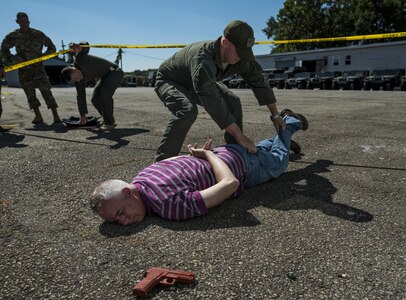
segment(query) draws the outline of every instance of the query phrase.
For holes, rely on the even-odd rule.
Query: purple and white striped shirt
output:
[[[207,209],[199,191],[206,189],[217,183],[214,173],[210,165],[206,160],[190,156],[181,156],[170,160],[161,161],[151,165],[141,171],[132,181],[149,213],[153,212],[165,219],[174,220],[183,220],[207,214]],[[245,161],[235,149],[223,146],[215,148],[213,151],[218,157],[222,159],[241,183],[239,188],[231,197],[235,197],[243,192],[246,170]]]

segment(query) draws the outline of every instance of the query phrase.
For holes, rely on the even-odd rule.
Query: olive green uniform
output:
[[[30,28],[26,31],[18,29],[8,34],[4,39],[1,45],[1,50],[5,63],[12,65],[53,53],[57,50],[52,42],[42,31]],[[34,64],[23,67],[18,70],[20,83],[27,97],[30,109],[38,108],[41,104],[36,96],[35,88],[39,89],[46,103],[48,108],[58,108],[57,104],[52,94],[48,78],[43,63],[39,62]],[[10,51],[14,46],[16,50],[16,54],[12,55]],[[42,53],[43,46],[47,47],[47,51]]]
[[[88,113],[86,99],[85,87],[90,80],[97,78],[99,79],[94,89],[91,101],[94,106],[103,118],[106,125],[112,125],[116,122],[113,115],[114,105],[113,94],[120,84],[124,75],[123,71],[116,65],[107,60],[91,55],[87,53],[89,49],[85,49],[78,53],[75,59],[74,66],[82,72],[84,79],[75,83],[77,91],[77,102],[80,115],[84,115]]]
[[[240,74],[252,90],[260,106],[275,103],[276,99],[272,89],[264,79],[261,66],[255,61],[248,61],[240,60],[237,64],[224,66],[221,61],[220,46],[221,37],[214,41],[210,41],[194,43],[187,46],[162,63],[157,74],[155,90],[160,99],[171,112],[172,116],[157,151],[155,161],[178,155],[188,131],[196,119],[198,112],[197,105],[202,105],[219,127],[223,129],[235,122],[243,130],[242,121],[243,117],[240,99],[219,81],[233,74]],[[236,143],[235,139],[226,132],[225,137],[226,143]]]

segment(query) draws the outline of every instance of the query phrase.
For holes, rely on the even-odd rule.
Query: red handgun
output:
[[[177,283],[190,284],[195,282],[195,273],[178,270],[174,270],[163,268],[159,268],[153,267],[148,270],[144,275],[144,279],[137,284],[133,288],[133,294],[137,296],[144,297],[148,294],[149,291],[159,284],[163,286],[172,286]]]

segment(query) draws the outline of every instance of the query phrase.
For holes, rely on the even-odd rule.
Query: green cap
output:
[[[239,20],[235,20],[230,22],[224,30],[223,34],[225,38],[235,45],[237,52],[242,60],[246,60],[250,61],[254,60],[254,55],[252,51],[252,48],[255,42],[255,39],[253,29],[245,22]]]

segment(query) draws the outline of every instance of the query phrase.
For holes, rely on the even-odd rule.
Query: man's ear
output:
[[[122,193],[126,195],[127,196],[131,196],[131,189],[129,187],[125,187],[122,189]]]
[[[222,47],[227,48],[230,42],[225,38],[223,38],[222,37],[221,42]]]

